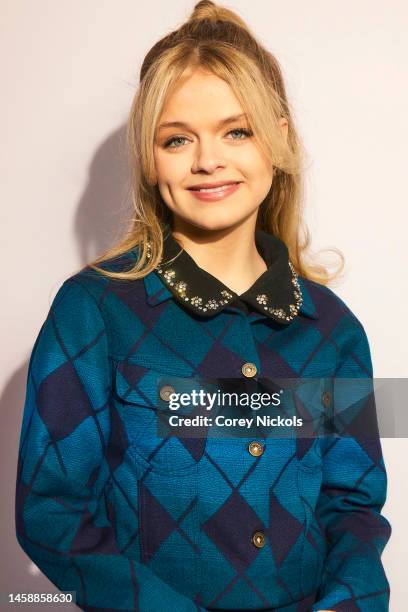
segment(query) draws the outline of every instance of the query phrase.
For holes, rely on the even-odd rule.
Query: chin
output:
[[[245,219],[241,217],[234,219],[230,213],[226,219],[224,215],[212,218],[208,215],[206,219],[202,213],[200,217],[194,218],[183,218],[183,222],[206,231],[219,231],[228,229],[235,226]]]
[[[170,206],[175,220],[177,219],[182,227],[188,225],[204,230],[211,231],[220,231],[235,227],[244,222],[251,216],[256,214],[258,206],[248,202],[228,202],[224,202],[199,204],[198,206],[194,205],[192,206],[190,202],[186,205],[180,206]]]

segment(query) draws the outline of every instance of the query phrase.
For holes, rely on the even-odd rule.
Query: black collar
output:
[[[218,279],[197,265],[193,258],[177,243],[170,230],[165,234],[162,260],[155,270],[176,299],[191,311],[205,317],[210,317],[238,300],[248,303],[252,308],[281,323],[288,324],[296,317],[302,305],[303,298],[297,275],[289,259],[287,247],[283,241],[265,231],[257,229],[255,235],[256,245],[268,268],[247,291],[240,295],[226,286]]]

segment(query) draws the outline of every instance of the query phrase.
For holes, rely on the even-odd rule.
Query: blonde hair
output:
[[[140,73],[140,83],[130,110],[126,131],[131,173],[131,187],[133,216],[124,234],[116,244],[85,266],[113,279],[132,280],[146,276],[160,263],[163,252],[164,233],[171,223],[171,212],[162,199],[157,186],[153,152],[156,127],[166,101],[176,86],[182,74],[199,67],[214,74],[228,83],[247,115],[249,124],[261,148],[275,168],[271,190],[258,209],[257,227],[280,238],[287,245],[290,259],[299,274],[311,280],[325,284],[337,277],[344,267],[344,257],[336,248],[328,249],[337,252],[341,259],[340,268],[332,275],[324,265],[305,260],[310,243],[310,235],[302,217],[304,164],[306,156],[295,126],[293,116],[287,98],[281,69],[275,57],[258,42],[245,23],[236,13],[209,0],[202,0],[196,4],[190,18],[179,28],[158,41],[145,56]],[[109,271],[97,265],[115,258],[137,247],[139,255],[131,268],[125,271]],[[288,121],[287,141],[283,138],[279,126],[281,116]],[[148,258],[148,241],[150,245],[150,254]]]

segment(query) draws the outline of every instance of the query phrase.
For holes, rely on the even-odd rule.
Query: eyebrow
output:
[[[191,130],[191,126],[187,123],[178,121],[174,121],[170,122],[163,122],[158,126],[158,130],[169,127],[185,128]],[[225,125],[239,120],[246,117],[246,112],[241,114],[235,115],[222,119],[217,123],[217,127],[221,127]]]

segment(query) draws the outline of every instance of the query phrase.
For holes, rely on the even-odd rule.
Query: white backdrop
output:
[[[0,98],[1,146],[0,171],[3,280],[2,305],[1,402],[2,417],[0,460],[3,494],[1,500],[1,559],[0,592],[56,591],[46,578],[38,574],[14,538],[14,488],[18,441],[30,351],[53,297],[64,278],[104,249],[118,232],[126,208],[128,183],[124,152],[124,125],[137,84],[142,58],[155,41],[182,23],[195,4],[185,0],[151,0],[147,3],[124,0],[0,0],[0,53],[2,94]],[[238,12],[281,63],[295,117],[308,152],[310,165],[306,180],[307,216],[315,250],[336,245],[346,256],[347,265],[345,281],[333,287],[363,323],[369,338],[376,377],[406,377],[408,372],[407,325],[407,205],[406,170],[408,131],[407,107],[408,7],[404,0],[276,1],[270,0],[232,0],[226,4]],[[382,557],[391,585],[391,612],[399,612],[406,607],[405,553],[408,542],[408,526],[404,516],[408,495],[407,439],[382,439],[389,480],[389,493],[384,512],[394,531]]]

